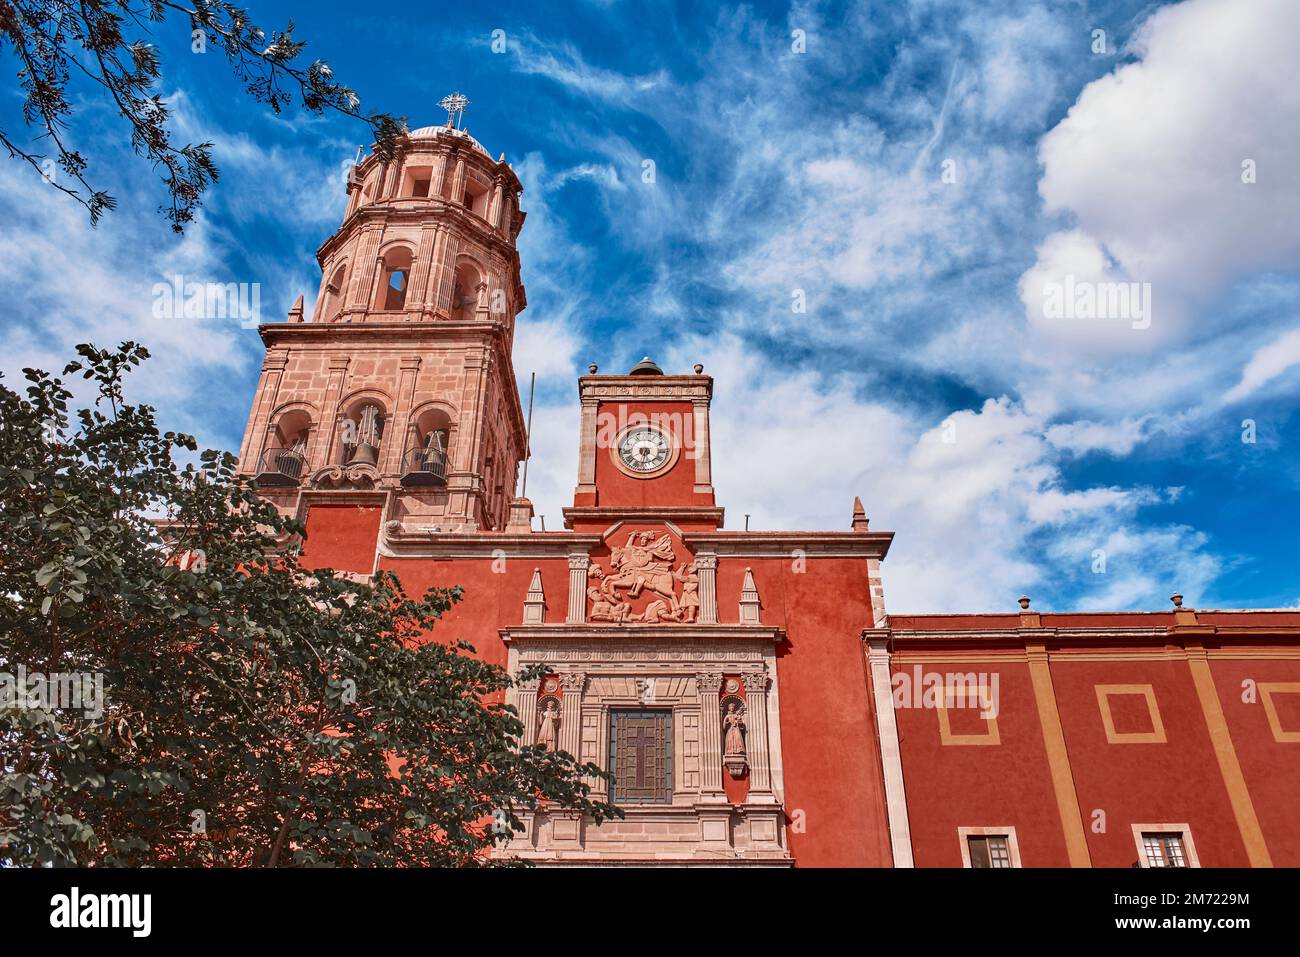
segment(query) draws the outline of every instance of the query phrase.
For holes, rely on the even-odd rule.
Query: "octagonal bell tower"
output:
[[[450,114],[446,125],[417,128],[400,137],[390,160],[374,150],[354,164],[347,181],[348,202],[341,226],[317,251],[322,283],[309,317],[300,296],[287,321],[258,327],[267,352],[241,451],[240,472],[256,477],[263,494],[284,511],[310,520],[339,506],[365,510],[379,521],[398,521],[447,532],[504,529],[527,439],[511,359],[515,319],[526,303],[516,243],[526,215],[519,209],[520,183],[503,154],[496,161],[459,123],[466,101],[457,94],[443,101]]]

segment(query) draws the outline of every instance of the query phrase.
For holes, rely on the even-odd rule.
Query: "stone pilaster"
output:
[[[246,431],[244,443],[240,458],[242,470],[252,473],[258,466],[258,459],[265,448],[272,415],[278,404],[280,386],[288,360],[287,352],[267,353],[264,360],[261,376],[256,393],[257,399],[250,417],[250,425]],[[316,431],[320,431],[321,423],[313,423]]]
[[[698,620],[701,624],[718,624],[716,578],[717,558],[716,554],[700,552],[695,555],[695,562],[699,579],[699,596],[700,604]]]
[[[330,464],[330,458],[340,430],[342,416],[338,406],[350,360],[349,356],[331,356],[328,362],[328,378],[324,404],[321,410],[321,422],[320,427],[312,439],[308,459],[311,468],[315,470]]]
[[[722,782],[722,736],[720,698],[723,676],[720,672],[707,672],[696,675],[701,707],[702,797],[703,802],[726,802]]]
[[[381,474],[400,474],[403,453],[407,450],[410,412],[414,404],[416,382],[421,360],[419,356],[405,356],[400,359],[398,388],[394,392],[397,407],[392,413],[383,438]]]
[[[532,678],[518,682],[508,695],[508,703],[514,704],[523,727],[521,745],[531,745],[536,743],[537,725],[537,695],[539,684],[539,678]]]
[[[891,848],[895,867],[913,867],[913,862],[909,823],[896,718],[894,711],[887,635],[868,637],[868,659],[878,731],[878,739],[886,796],[886,808],[890,831]]]
[[[746,719],[748,736],[746,742],[750,779],[750,797],[759,797],[759,803],[766,803],[762,797],[771,793],[770,744],[767,725],[768,713],[768,691],[769,677],[765,670],[747,671],[742,674],[746,695]]]
[[[582,623],[586,621],[587,586],[590,557],[585,554],[573,554],[568,557],[569,571],[569,583],[568,604],[566,622],[571,623]]]
[[[595,488],[597,421],[597,400],[593,398],[583,398],[582,405],[580,429],[579,472],[577,493],[595,493]]]
[[[693,451],[695,460],[694,491],[698,493],[708,493],[712,491],[711,478],[711,465],[709,433],[709,404],[707,400],[700,399],[693,402],[694,433],[695,447]]]
[[[559,675],[563,694],[558,742],[559,749],[576,757],[580,756],[582,700],[586,684],[586,674],[581,672],[573,672]]]

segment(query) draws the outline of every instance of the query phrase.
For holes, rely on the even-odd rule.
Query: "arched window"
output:
[[[375,309],[382,311],[399,311],[405,307],[414,255],[408,247],[399,246],[392,249],[383,257],[381,273],[382,279],[375,302]]]
[[[359,398],[351,403],[345,413],[342,423],[342,433],[340,445],[342,465],[362,464],[377,465],[379,461],[379,452],[382,445],[386,414],[383,408],[375,399]]]
[[[452,297],[451,310],[453,319],[466,319],[473,318],[479,302],[480,288],[483,282],[478,268],[471,261],[462,261],[456,268]]]
[[[433,172],[432,167],[424,166],[406,167],[404,172],[401,196],[405,198],[428,198]]]
[[[311,415],[305,410],[293,409],[280,416],[271,430],[256,471],[256,477],[259,485],[297,485],[302,476],[308,469],[306,454],[312,429]]]
[[[402,484],[408,486],[439,486],[445,484],[450,452],[451,423],[446,411],[432,407],[420,413],[412,420],[411,431],[402,466]]]
[[[346,265],[339,265],[325,285],[321,316],[322,322],[334,322],[343,308],[346,287],[347,269]]]

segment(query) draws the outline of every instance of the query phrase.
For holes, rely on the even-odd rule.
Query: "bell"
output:
[[[377,462],[377,447],[366,443],[361,443],[354,447],[348,461],[348,464],[364,464],[375,465]]]

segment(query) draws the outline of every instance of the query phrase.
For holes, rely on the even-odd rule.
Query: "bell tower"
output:
[[[346,184],[348,202],[341,226],[317,251],[322,281],[311,316],[305,314],[301,295],[285,321],[259,327],[267,352],[240,455],[240,471],[257,479],[262,494],[286,512],[304,517],[320,505],[368,506],[375,518],[448,532],[504,529],[525,447],[525,426],[511,360],[515,318],[526,305],[516,241],[526,216],[519,208],[521,184],[503,154],[496,160],[460,125],[467,99],[456,93],[441,102],[449,114],[446,124],[407,131],[388,160],[375,150],[352,165]]]

